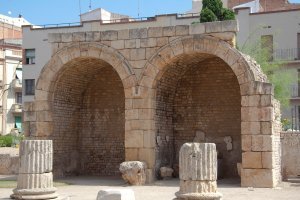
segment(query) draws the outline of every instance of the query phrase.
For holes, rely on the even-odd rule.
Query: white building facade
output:
[[[246,45],[253,44],[258,41],[265,39],[267,39],[272,51],[272,61],[279,62],[283,64],[286,69],[290,70],[293,77],[293,83],[291,86],[291,90],[290,107],[282,107],[282,119],[287,119],[289,124],[288,128],[300,130],[300,123],[299,119],[300,115],[300,85],[299,85],[300,69],[300,9],[294,9],[278,11],[262,12],[256,12],[252,13],[250,8],[245,7],[236,9],[236,16],[239,23],[239,31],[237,35],[237,45],[241,48]]]

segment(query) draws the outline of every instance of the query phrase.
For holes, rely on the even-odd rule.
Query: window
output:
[[[35,93],[35,79],[25,79],[25,95],[34,95]]]
[[[25,60],[26,58],[25,63],[26,64],[35,64],[35,49],[25,49]]]
[[[22,132],[22,118],[19,116],[15,116],[15,128],[16,128],[20,131],[18,132]]]
[[[22,93],[20,92],[16,92],[15,98],[15,102],[18,104],[22,104]]]
[[[263,51],[263,53],[266,53],[267,59],[269,61],[273,61],[273,35],[262,35],[261,38],[261,48]]]

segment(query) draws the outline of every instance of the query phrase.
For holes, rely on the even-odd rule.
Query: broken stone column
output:
[[[217,155],[216,148],[215,144],[211,143],[185,143],[180,150],[179,159],[179,163],[180,191],[176,193],[177,198],[181,200],[188,200],[193,199],[206,200],[208,199],[213,200],[217,200],[221,199],[222,195],[217,192],[217,182],[216,184],[217,176]]]
[[[28,200],[35,199],[42,199],[40,200],[49,199],[54,199],[58,196],[56,192],[57,189],[53,187],[53,176],[52,172],[53,158],[53,149],[51,140],[23,140],[20,145],[20,165],[17,186],[13,191],[12,198],[19,199],[24,199]]]
[[[127,161],[129,162],[124,162],[120,164],[120,168],[119,169],[122,174],[122,178],[128,183],[131,185],[144,185],[146,181],[146,171],[147,167],[146,163],[138,161]]]
[[[96,200],[135,200],[135,196],[133,190],[129,189],[120,189],[114,188],[116,189],[104,189],[99,191]]]

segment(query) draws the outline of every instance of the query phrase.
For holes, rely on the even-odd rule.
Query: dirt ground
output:
[[[157,181],[153,184],[144,186],[129,186],[120,179],[95,177],[72,177],[59,180],[71,184],[67,186],[58,187],[58,192],[64,199],[77,200],[95,200],[97,196],[98,191],[105,188],[129,188],[133,190],[135,194],[136,200],[171,200],[175,198],[175,194],[179,189],[179,179],[174,179],[161,181]],[[223,200],[300,200],[300,181],[296,180],[292,182],[284,182],[278,187],[273,189],[261,188],[241,188],[239,184],[239,180],[235,180],[226,179],[218,182],[218,191],[223,194]],[[9,199],[9,195],[13,192],[11,188],[0,188],[0,200]],[[15,177],[0,176],[0,180],[15,179]]]

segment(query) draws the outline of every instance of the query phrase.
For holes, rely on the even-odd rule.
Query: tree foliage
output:
[[[226,8],[223,8],[223,4],[221,0],[203,0],[202,5],[203,5],[202,8],[200,15],[200,22],[209,22],[216,21],[233,20],[235,19],[235,15],[233,11]]]
[[[216,21],[217,19],[216,15],[210,10],[210,9],[206,8],[202,10],[200,14],[200,21],[201,23],[206,22]]]
[[[257,33],[260,30],[257,30],[253,33],[251,33],[246,42],[242,46],[238,46],[238,49],[242,52],[249,55],[256,60],[256,61],[260,66],[262,70],[267,76],[268,80],[273,84],[274,88],[274,94],[276,99],[279,100],[283,108],[287,108],[289,105],[289,99],[291,95],[291,86],[297,78],[292,72],[284,68],[284,64],[282,61],[273,59],[273,44],[268,44],[262,39],[260,37]]]

